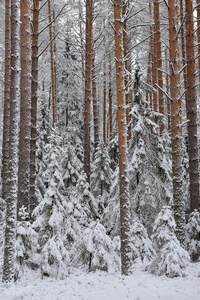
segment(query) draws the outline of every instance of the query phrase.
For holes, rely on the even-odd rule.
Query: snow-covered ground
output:
[[[31,271],[27,270],[19,280],[15,283],[7,285],[0,283],[0,299],[3,300],[73,300],[123,300],[127,299],[136,300],[154,300],[158,299],[163,300],[200,300],[200,263],[190,263],[186,271],[187,275],[185,278],[180,277],[171,279],[164,276],[158,277],[143,271],[143,266],[138,264],[134,266],[134,272],[132,276],[125,277],[118,274],[112,275],[100,271],[93,273],[86,273],[76,270],[72,271],[65,280],[58,280],[46,277],[42,280],[39,272]]]

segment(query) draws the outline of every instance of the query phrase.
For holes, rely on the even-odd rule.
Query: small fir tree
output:
[[[198,260],[200,256],[200,212],[195,209],[191,214],[187,224],[186,227],[186,241],[187,247],[190,257],[192,261],[198,261]]]
[[[93,194],[97,199],[98,197],[98,204],[99,208],[98,209],[100,214],[103,214],[104,210],[104,209],[107,205],[107,198],[110,191],[111,181],[112,172],[110,166],[110,159],[107,147],[105,146],[104,145],[103,141],[100,141],[97,147],[94,158],[91,177],[91,189]]]
[[[94,222],[91,222],[88,227],[84,232],[80,240],[76,243],[72,249],[72,263],[77,265],[81,263],[88,266],[89,271],[94,271],[99,269],[104,270],[110,272],[114,272],[119,269],[120,263],[120,258],[115,250],[116,246],[110,238],[106,233],[105,227],[98,221]]]
[[[152,236],[153,244],[156,250],[156,256],[152,261],[149,267],[149,271],[154,274],[161,276],[161,275],[165,275],[168,277],[185,276],[185,268],[189,261],[189,256],[187,252],[182,248],[175,234],[176,224],[169,206],[164,206],[161,211],[156,218]]]

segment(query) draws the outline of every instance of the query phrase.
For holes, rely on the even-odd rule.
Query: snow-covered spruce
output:
[[[71,253],[71,260],[73,265],[80,266],[85,266],[90,271],[100,270],[104,270],[112,273],[118,270],[119,272],[120,262],[120,258],[115,250],[116,249],[116,245],[110,238],[106,233],[105,227],[98,221],[94,222],[94,221],[89,224],[88,228],[84,231],[83,235],[77,243],[73,246]]]
[[[153,228],[153,233],[152,237],[153,243],[157,253],[155,257],[152,261],[148,268],[149,271],[154,274],[159,276],[164,275],[168,277],[185,276],[185,269],[189,261],[189,256],[187,252],[181,246],[175,234],[175,230],[176,226],[170,207],[164,206],[161,211],[158,215],[155,221],[155,224]]]
[[[131,213],[133,219],[135,211],[138,214],[143,224],[146,224],[149,235],[152,233],[152,225],[156,216],[163,205],[169,205],[172,198],[171,158],[170,155],[169,136],[164,132],[161,137],[157,134],[158,130],[158,123],[163,117],[160,113],[150,110],[146,105],[144,97],[144,92],[141,85],[141,75],[140,67],[136,65],[134,84],[134,104],[130,113],[131,120],[129,125],[131,133],[131,138],[129,142],[129,153],[128,151],[129,163],[130,191],[131,205]]]
[[[52,273],[51,270],[55,270],[56,276],[63,276],[64,267],[63,265],[66,261],[65,257],[67,256],[65,252],[66,251],[63,245],[64,231],[65,226],[64,221],[66,218],[67,205],[65,197],[61,194],[60,189],[65,187],[64,186],[62,178],[61,159],[62,156],[61,139],[55,130],[52,132],[49,138],[49,143],[45,147],[45,152],[44,159],[46,167],[47,167],[42,176],[46,186],[46,191],[38,206],[34,209],[33,214],[35,216],[35,220],[32,226],[39,232],[39,241],[41,253],[41,264],[43,267],[43,271]]]
[[[200,255],[200,213],[195,209],[191,214],[187,224],[186,227],[186,239],[187,249],[189,253],[190,257],[192,261],[196,261],[199,259]]]
[[[137,220],[135,220],[131,226],[131,236],[130,240],[131,244],[132,256],[133,261],[137,260],[135,259],[140,259],[142,262],[149,261],[155,256],[155,251],[152,245],[152,243],[148,236],[146,228],[143,226],[139,219]]]
[[[108,148],[104,145],[103,141],[100,141],[94,156],[94,160],[92,169],[91,180],[91,190],[93,194],[97,199],[98,197],[98,210],[100,214],[103,214],[104,210],[104,209],[107,205],[107,200],[109,192],[110,192],[111,180],[112,173],[110,165],[110,159],[108,151]]]

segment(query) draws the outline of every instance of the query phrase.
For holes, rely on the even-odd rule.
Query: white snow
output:
[[[164,276],[158,277],[149,273],[144,271],[144,265],[140,264],[134,265],[133,271],[133,275],[125,277],[118,274],[112,275],[102,271],[87,273],[77,270],[71,270],[71,273],[63,280],[58,280],[54,278],[50,278],[44,277],[44,279],[40,279],[40,272],[26,270],[21,278],[16,283],[10,284],[4,284],[0,283],[0,299],[3,300],[84,300],[123,300],[127,299],[134,300],[154,300],[158,299],[163,300],[200,300],[200,277],[197,276],[200,272],[200,262],[198,263],[190,263],[186,271],[187,275],[186,277],[168,278]]]

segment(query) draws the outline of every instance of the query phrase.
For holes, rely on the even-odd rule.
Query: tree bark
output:
[[[198,209],[200,204],[199,199],[199,181],[198,158],[198,153],[197,130],[197,101],[195,83],[195,75],[194,42],[194,38],[193,31],[194,33],[193,10],[192,0],[185,0],[186,14],[186,44],[187,66],[187,81],[186,104],[187,117],[188,139],[189,166],[190,186],[190,203],[191,213],[194,209]]]
[[[123,275],[128,275],[130,272],[131,263],[130,256],[130,207],[128,191],[127,161],[127,135],[126,120],[125,97],[124,74],[125,71],[124,68],[123,33],[123,24],[122,17],[121,0],[114,0],[114,15],[115,37],[115,48],[116,70],[117,105],[118,123],[118,131],[119,153],[119,174],[120,196],[120,218],[121,240],[121,271]]]
[[[52,13],[51,4],[51,0],[48,0],[48,6],[49,24],[49,31],[50,49],[50,53],[51,71],[51,85],[52,103],[53,123],[53,128],[56,124],[56,113],[55,108],[56,110],[55,90],[55,73],[54,66],[55,68],[54,61],[54,56],[53,41],[52,24]]]
[[[161,47],[160,28],[160,21],[159,4],[159,0],[154,0],[154,12],[155,32],[154,36],[155,40],[155,44],[156,50],[154,51],[154,55],[156,55],[156,67],[157,77],[156,75],[157,81],[157,85],[162,89],[159,89],[158,90],[159,110],[159,111],[163,116],[164,117],[164,98],[162,90],[160,90],[163,89],[163,85],[162,70],[161,72],[162,66],[162,62]],[[164,118],[163,119],[160,124],[160,134],[161,136],[164,130]]]
[[[183,181],[182,176],[183,172],[182,167],[182,125],[181,111],[180,88],[179,63],[178,61],[179,57],[179,52],[178,41],[176,37],[177,33],[178,23],[177,25],[178,17],[178,5],[177,0],[171,0],[169,3],[168,15],[169,17],[169,34],[170,56],[170,89],[172,101],[171,102],[171,120],[172,152],[172,161],[173,183],[173,190],[174,212],[175,220],[177,225],[176,230],[177,237],[182,244],[184,244],[185,236],[185,222],[184,211],[183,188]]]
[[[10,109],[10,76],[10,0],[6,0],[5,3],[5,60],[4,81],[4,103],[3,124],[3,134],[2,155],[2,199],[6,199],[7,184],[8,172],[8,167],[9,145],[9,131],[10,113],[9,109]]]
[[[13,280],[14,276],[15,247],[16,235],[16,215],[17,193],[17,178],[18,156],[18,119],[19,95],[19,28],[19,4],[18,0],[11,0],[11,78],[10,101],[10,119],[9,142],[9,153],[8,176],[8,180],[7,184],[8,186],[6,202],[7,207],[6,214],[5,236],[4,247],[3,275],[2,279],[4,283],[5,282],[9,282]]]
[[[37,107],[38,97],[37,93],[38,89],[38,33],[39,21],[38,23],[39,17],[39,0],[35,0],[33,4],[33,23],[32,46],[32,74],[31,97],[31,133],[30,156],[30,216],[37,204],[36,201],[35,187],[36,185],[36,141],[37,133],[36,129],[37,119]]]
[[[21,0],[20,13],[21,28],[20,29],[21,55],[21,77],[20,88],[21,92],[20,111],[20,124],[19,147],[19,159],[18,182],[18,193],[17,216],[17,220],[21,222],[20,210],[23,206],[28,214],[29,210],[29,204],[30,182],[30,149],[31,127],[31,70],[32,64],[31,59],[32,51],[31,20],[30,16],[31,14],[31,9],[30,0]]]
[[[92,90],[93,108],[93,114],[94,132],[94,141],[95,151],[96,151],[99,141],[99,114],[98,103],[96,87],[96,80],[95,63],[95,59],[94,46],[92,49]]]
[[[93,12],[93,0],[86,0],[86,37],[85,41],[86,45],[85,60],[85,89],[84,110],[84,172],[85,172],[87,176],[87,180],[90,184],[90,109],[91,87],[91,82],[92,60],[92,34]]]

